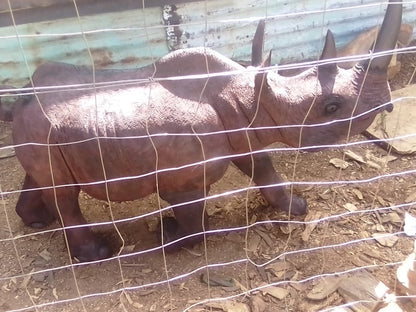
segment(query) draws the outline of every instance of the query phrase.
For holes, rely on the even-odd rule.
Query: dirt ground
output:
[[[345,150],[334,148],[315,153],[275,152],[273,156],[275,168],[290,180],[310,182],[304,185],[297,185],[294,191],[307,199],[310,210],[305,220],[320,220],[314,228],[300,222],[288,224],[287,215],[268,206],[257,191],[242,192],[207,201],[211,229],[220,230],[217,234],[208,236],[205,243],[190,249],[164,255],[158,247],[156,228],[159,213],[146,217],[132,218],[154,211],[158,204],[155,196],[132,202],[112,204],[115,220],[134,218],[117,224],[125,246],[119,257],[93,264],[71,263],[57,221],[42,232],[24,226],[14,211],[19,192],[4,195],[0,215],[0,311],[185,311],[225,311],[229,312],[294,311],[329,311],[348,302],[339,291],[330,292],[321,299],[308,299],[324,275],[344,276],[357,274],[364,269],[388,287],[393,294],[404,295],[395,279],[398,262],[402,261],[412,252],[414,239],[403,234],[404,212],[416,215],[415,206],[405,204],[416,200],[416,175],[404,173],[416,167],[416,159],[412,156],[395,155],[369,142],[347,148],[364,158],[361,162],[345,157],[347,168],[341,170],[332,164],[334,158],[343,159]],[[16,157],[0,159],[0,184],[3,192],[11,192],[20,190],[24,173]],[[89,222],[111,221],[108,204],[81,194],[81,207]],[[231,166],[225,177],[214,186],[210,194],[218,194],[248,186],[249,179]],[[416,54],[401,55],[402,70],[392,83],[392,88],[400,88],[407,84],[416,66]],[[121,241],[112,224],[94,228],[108,239],[116,251],[121,245]],[[373,233],[388,233],[397,238],[391,245],[381,244],[372,238]],[[0,136],[4,147],[10,143],[10,124],[0,123]],[[405,311],[416,311],[409,299],[405,296],[397,303]],[[357,136],[352,141],[365,141],[367,137]],[[304,221],[305,217],[290,218],[294,221]],[[317,185],[313,182],[335,182]],[[357,183],[339,183],[335,181],[348,181]],[[364,180],[382,176],[370,182]],[[265,285],[275,286],[256,290]],[[250,229],[243,227],[255,223]]]

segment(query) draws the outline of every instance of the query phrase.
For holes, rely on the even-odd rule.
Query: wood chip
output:
[[[356,211],[357,211],[357,207],[353,204],[349,203],[347,203],[343,205],[344,208],[351,212]]]
[[[301,228],[302,225],[297,223],[287,223],[289,224],[284,224],[280,225],[280,229],[283,233],[287,235],[294,231],[295,230]]]
[[[350,302],[354,303],[353,307],[354,311],[367,312],[375,311],[382,299],[387,295],[389,288],[379,280],[366,271],[362,271],[355,274],[350,275],[341,279],[338,289],[339,294],[345,299],[347,303]]]
[[[363,195],[361,191],[357,189],[352,189],[352,191],[356,196],[359,200],[363,200]]]
[[[186,251],[190,254],[196,257],[202,257],[204,254],[201,252],[197,252],[188,248],[184,247],[181,247],[182,249]]]
[[[250,312],[250,308],[245,304],[240,302],[228,301],[221,301],[219,302],[210,302],[205,304],[206,307],[211,308],[217,309],[221,310],[225,312]]]
[[[220,276],[214,273],[210,272],[209,274],[205,273],[201,274],[200,278],[201,282],[206,283],[204,284],[209,284],[209,286],[215,286],[232,287],[236,286],[235,281],[232,277],[228,277]]]
[[[377,259],[381,261],[384,261],[385,259],[386,258],[382,256],[378,250],[372,249],[368,249],[370,250],[366,250],[362,251],[362,253],[371,258]]]
[[[405,203],[408,203],[416,201],[416,192],[414,192],[410,193],[407,197],[406,196]]]
[[[363,157],[350,150],[346,150],[344,153],[347,157],[360,163],[365,164],[366,162]]]
[[[10,147],[3,147],[1,148],[0,149],[0,159],[8,158],[11,157],[15,156],[15,153],[14,148]]]
[[[121,252],[121,254],[127,254],[132,253],[135,247],[135,245],[128,245],[124,246]]]
[[[251,312],[265,312],[267,308],[267,305],[259,295],[253,295],[255,296],[251,296],[250,299]]]
[[[247,247],[249,252],[257,252],[258,249],[261,241],[261,237],[258,234],[254,233],[250,233],[249,235]]]
[[[396,243],[398,241],[398,237],[397,236],[389,235],[389,233],[374,233],[372,236],[379,244],[385,247],[393,247]]]
[[[254,229],[254,230],[266,243],[270,248],[273,248],[275,244],[274,245],[274,240],[272,240],[269,234],[262,231],[258,229]]]
[[[401,217],[395,212],[391,212],[387,214],[382,216],[381,221],[382,219],[382,223],[391,223],[397,226],[399,226],[401,225],[403,221]]]
[[[46,249],[43,250],[43,251],[39,253],[39,257],[40,255],[44,260],[48,262],[50,261],[52,256],[51,256],[50,252]]]
[[[381,169],[381,166],[375,162],[374,162],[370,160],[369,159],[366,163],[369,167],[379,170]]]
[[[56,288],[53,288],[52,292],[53,296],[56,300],[60,300],[59,299]]]
[[[284,274],[287,271],[292,269],[292,265],[289,262],[285,261],[276,261],[278,262],[274,262],[267,265],[265,269],[270,272],[275,276],[278,278],[281,278]]]
[[[321,279],[320,280],[312,289],[307,295],[307,298],[313,300],[321,300],[326,298],[331,294],[337,290],[338,286],[340,283],[342,278],[338,277],[336,277],[328,276]]]
[[[382,162],[385,163],[391,162],[397,160],[398,158],[398,157],[391,155],[387,155],[382,157],[381,158]]]
[[[264,288],[261,288],[261,290],[264,295],[267,294],[277,299],[282,300],[289,294],[289,291],[287,289],[279,287],[273,286],[268,286]]]
[[[143,305],[137,302],[133,301],[131,297],[127,292],[123,292],[124,296],[127,300],[130,305],[137,309],[140,309],[144,306]]]
[[[349,166],[349,164],[348,162],[338,158],[333,158],[329,160],[330,163],[336,167],[336,168],[345,169]]]
[[[317,221],[315,222],[308,223],[305,225],[305,229],[302,234],[302,240],[305,242],[309,240],[311,234],[316,227],[319,221]],[[320,219],[322,215],[320,211],[314,210],[316,211],[310,211],[305,218],[305,222],[309,222],[311,221]]]

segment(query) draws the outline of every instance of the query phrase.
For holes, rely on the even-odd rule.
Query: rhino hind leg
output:
[[[71,256],[76,258],[81,262],[98,260],[110,257],[112,253],[111,249],[107,243],[97,235],[90,230],[81,212],[78,201],[79,188],[75,186],[67,186],[69,187],[61,188],[42,190],[42,200],[54,214],[57,219],[61,221],[62,226],[64,227],[69,249]]]
[[[56,219],[54,214],[50,211],[43,201],[42,198],[42,190],[36,190],[39,187],[30,175],[26,174],[23,185],[16,207],[16,212],[21,218],[24,224],[34,228],[41,228],[46,226],[53,222]],[[35,189],[30,191],[24,191],[32,189]]]
[[[252,165],[254,162],[254,170],[253,181],[260,187],[260,191],[264,197],[272,207],[283,210],[292,215],[302,215],[307,213],[307,202],[303,198],[293,194],[291,195],[284,186],[280,186],[270,187],[270,185],[283,183],[283,179],[276,173],[268,153],[253,154],[253,162],[250,156],[239,157],[233,160],[233,163],[248,176],[252,176]]]
[[[197,234],[195,235],[168,246],[165,249],[169,251],[173,251],[179,249],[180,247],[191,246],[202,241],[203,239],[203,232],[208,229],[208,216],[204,208],[204,202],[202,201],[181,205],[181,203],[187,202],[204,198],[204,190],[198,190],[194,191],[171,194],[161,194],[161,198],[167,201],[172,205],[179,205],[172,208],[175,216],[175,218],[171,217],[164,217],[159,227],[162,227],[162,231],[157,232],[161,233],[163,243],[166,244],[188,235]]]

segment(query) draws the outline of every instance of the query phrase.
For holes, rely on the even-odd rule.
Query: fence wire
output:
[[[15,156],[0,160],[2,209],[0,221],[0,311],[7,311],[207,311],[344,311],[366,309],[374,311],[412,311],[416,298],[414,237],[404,228],[406,214],[416,216],[415,161],[414,156],[397,154],[390,146],[396,142],[413,139],[416,133],[399,134],[381,139],[362,135],[351,136],[350,131],[354,122],[393,105],[396,111],[411,111],[416,101],[416,91],[396,97],[373,108],[354,114],[359,107],[359,96],[350,117],[308,124],[311,111],[319,100],[317,89],[310,92],[315,95],[302,121],[297,124],[260,126],[255,122],[261,103],[255,103],[253,116],[244,127],[201,132],[192,124],[187,132],[161,128],[157,133],[152,132],[150,116],[144,123],[143,135],[100,135],[100,91],[139,88],[174,82],[205,81],[197,103],[207,105],[205,91],[210,80],[222,77],[232,80],[248,74],[253,76],[288,70],[300,71],[346,61],[367,61],[385,55],[416,55],[416,46],[401,47],[381,52],[319,60],[302,61],[263,67],[211,72],[207,55],[201,72],[160,77],[154,76],[102,81],[96,78],[99,72],[88,36],[96,33],[114,36],[121,32],[139,32],[151,42],[149,32],[168,25],[157,26],[146,18],[146,2],[142,1],[144,26],[109,25],[98,30],[84,30],[86,17],[79,14],[80,1],[72,0],[77,22],[69,33],[20,34],[14,18],[13,1],[7,0],[14,32],[0,37],[0,41],[15,38],[29,78],[33,73],[30,52],[25,50],[22,39],[29,39],[81,36],[89,56],[85,62],[91,69],[91,82],[38,86],[32,77],[27,85],[1,88],[1,101],[11,97],[34,98],[50,126],[48,137],[35,142],[15,143],[10,140],[10,123],[1,124],[4,143],[0,150],[46,148],[52,182],[47,186],[20,188],[25,173]],[[91,92],[95,115],[90,116],[95,135],[85,139],[66,138],[63,143],[50,139],[56,125],[52,115],[46,110],[42,98],[78,93]],[[326,0],[322,9],[277,14],[269,12],[269,2],[265,1],[264,16],[234,16],[231,9],[227,19],[212,19],[208,13],[209,1],[201,1],[201,20],[184,21],[184,25],[204,28],[204,49],[211,45],[210,26],[225,28],[236,21],[256,24],[262,19],[268,20],[315,15],[324,26],[327,13],[340,11],[349,14],[357,10],[372,10],[380,17],[387,3],[381,2],[339,7]],[[148,140],[154,155],[155,167],[148,171],[113,177],[103,150],[106,145],[127,140],[136,143]],[[99,166],[102,178],[84,182],[62,183],[58,180],[60,168],[53,163],[52,153],[58,149],[96,144],[99,159],[91,159],[91,168]],[[39,229],[26,227],[14,211],[20,194],[39,192],[53,192],[59,221]],[[270,154],[274,166],[284,177],[283,181],[257,186],[254,169],[244,175],[231,165],[221,180],[211,184],[209,168],[215,164],[248,157],[252,160]],[[203,168],[203,196],[170,203],[163,200],[161,177],[194,168]],[[113,249],[112,255],[104,259],[82,262],[72,257],[69,250],[68,230],[82,231],[88,228],[100,234]],[[202,230],[170,241],[164,241],[164,227],[168,227],[172,210],[184,206],[203,205]],[[159,142],[170,138],[192,138],[197,141],[199,160],[166,166],[160,160],[165,151]],[[289,212],[298,194],[308,200],[307,216],[293,216],[272,207],[259,192],[281,187],[290,190]],[[349,123],[347,139],[341,143],[301,146],[307,129],[344,124]],[[118,184],[147,179],[155,178],[154,194],[132,201],[112,201],[111,189]],[[83,191],[79,194],[81,209],[88,223],[63,226],[67,211],[60,210],[62,190],[80,187]],[[205,144],[205,138],[238,134],[247,144],[246,151],[220,155],[212,154]],[[282,131],[299,128],[299,145],[293,148],[279,143],[260,149],[253,142],[256,133]],[[177,243],[202,236],[203,240],[196,245],[170,251]],[[105,199],[100,201],[87,194],[87,189],[104,186]],[[411,286],[406,290],[397,274],[407,268]],[[158,93],[149,87],[146,101],[150,108]],[[416,1],[405,1],[404,6],[415,7]],[[211,226],[206,229],[204,220],[208,216]],[[169,149],[183,149],[187,147],[170,145]],[[42,160],[33,158],[33,167]],[[409,84],[415,75],[415,64]],[[327,29],[322,25],[322,38]],[[266,87],[263,75],[262,88]]]

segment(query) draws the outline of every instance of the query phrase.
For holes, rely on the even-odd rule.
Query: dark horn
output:
[[[401,0],[390,0],[387,9],[381,28],[378,34],[374,48],[374,53],[379,52],[391,50],[395,48],[397,40],[401,25],[402,15],[402,5]],[[391,60],[392,56],[391,54],[386,55],[374,58],[371,62],[370,69],[376,69],[384,71],[387,71],[387,68]]]
[[[265,19],[264,21],[263,19],[259,21],[253,40],[252,47],[252,54],[251,65],[254,66],[258,66],[262,63],[263,53],[264,34],[265,26]]]
[[[324,48],[320,57],[320,60],[333,59],[335,59],[337,55],[334,37],[331,31],[328,29],[325,40]],[[332,71],[337,69],[337,66],[335,62],[334,63],[324,64],[326,65],[322,65],[318,68],[330,70]]]

